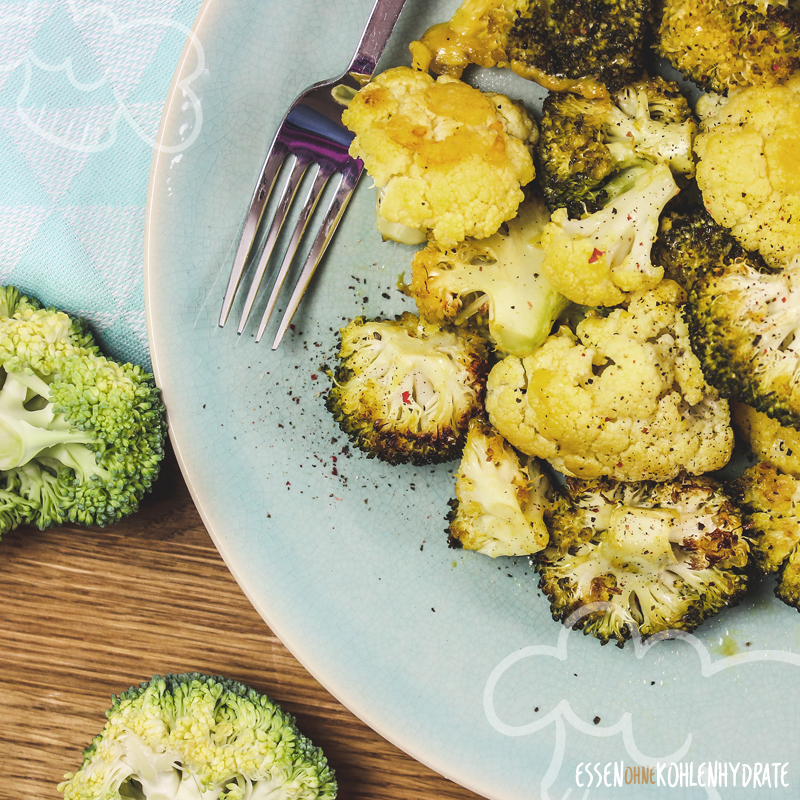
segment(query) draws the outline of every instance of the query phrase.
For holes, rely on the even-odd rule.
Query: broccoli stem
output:
[[[49,402],[43,408],[29,410],[25,405],[39,397],[49,401],[50,397],[49,388],[46,383],[35,375],[19,373],[7,374],[0,395],[0,470],[10,470],[27,464],[39,455],[42,451],[60,444],[71,443],[89,443],[95,438],[87,432],[73,430],[60,415],[54,414],[52,406]]]

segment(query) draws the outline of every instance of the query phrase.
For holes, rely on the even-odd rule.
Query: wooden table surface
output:
[[[61,797],[55,788],[65,773],[80,765],[82,750],[102,728],[111,696],[158,673],[195,671],[227,675],[269,695],[297,717],[299,727],[324,751],[337,774],[340,798],[427,800],[434,798],[462,800],[479,796],[448,781],[394,747],[344,708],[296,661],[256,613],[221,560],[198,515],[173,456],[169,455],[155,488],[135,515],[105,530],[67,527],[39,531],[25,527],[4,535],[0,547],[0,800],[42,800]]]

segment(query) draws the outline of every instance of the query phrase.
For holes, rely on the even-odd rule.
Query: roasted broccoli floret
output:
[[[701,478],[680,478],[668,483],[617,483],[607,478],[588,482],[569,478],[564,491],[555,501],[547,517],[551,543],[539,555],[540,587],[550,600],[553,617],[600,639],[603,645],[614,638],[620,646],[636,632],[644,638],[671,630],[692,631],[706,619],[740,600],[746,589],[749,547],[742,535],[742,515],[714,480]]]
[[[528,555],[540,551],[549,541],[543,514],[548,502],[550,484],[536,459],[519,455],[486,421],[476,418],[471,421],[455,487],[456,498],[450,501],[448,536],[452,547],[478,551],[492,557]]]
[[[637,77],[643,68],[643,49],[652,16],[652,0],[556,0],[547,4],[520,0],[464,0],[450,21],[433,26],[411,48],[416,68],[459,76],[468,64],[507,67],[553,91],[572,91],[588,96],[599,96]]]
[[[90,525],[108,525],[137,510],[139,501],[157,477],[163,453],[166,428],[164,408],[151,377],[138,366],[117,363],[101,355],[84,321],[20,295],[12,286],[0,288],[0,360],[0,503],[2,511],[1,533],[23,523],[43,528],[68,522]]]
[[[546,202],[551,211],[566,207],[571,217],[577,218],[600,209],[629,187],[638,174],[631,167],[650,167],[655,164],[667,164],[675,174],[690,176],[694,173],[692,146],[698,127],[687,101],[676,84],[657,77],[626,85],[610,97],[586,99],[569,93],[548,95],[544,102],[539,138],[536,149],[538,174]]]
[[[746,261],[740,261],[711,271],[695,283],[685,309],[693,349],[700,361],[706,380],[726,398],[743,402],[777,420],[783,425],[800,428],[800,275],[800,257],[778,274],[760,271]]]
[[[752,85],[772,85],[782,82],[800,67],[800,18],[796,6],[783,2],[737,2],[733,0],[664,0],[656,37],[656,52],[667,59],[679,72],[705,90],[724,93],[729,90]]]
[[[544,276],[540,267],[545,253],[534,241],[550,218],[541,200],[532,197],[521,206],[517,217],[506,224],[505,228],[488,238],[479,240],[470,239],[449,250],[434,243],[416,253],[412,263],[412,279],[404,291],[415,299],[420,316],[431,321],[476,325],[482,329],[488,322],[488,332],[499,351],[523,357],[534,351],[548,336],[556,319],[569,303]]]
[[[542,273],[557,290],[574,303],[589,306],[612,306],[622,304],[631,293],[651,289],[661,281],[664,269],[652,263],[651,251],[658,229],[660,215],[665,205],[680,191],[667,165],[660,164],[646,169],[631,168],[640,174],[633,186],[601,209],[579,220],[569,219],[566,208],[557,209],[539,240],[545,254],[542,264]]]
[[[272,797],[282,800],[333,800],[337,794],[337,783],[324,755],[297,729],[294,718],[265,696],[240,683],[223,678],[193,673],[189,674],[158,676],[113,698],[104,729],[84,752],[83,764],[75,774],[68,774],[58,788],[67,800],[109,800],[122,797],[138,800],[240,800]]]
[[[408,463],[419,465],[438,463],[458,458],[463,447],[470,418],[482,411],[488,367],[488,343],[481,336],[464,330],[427,322],[407,312],[393,320],[356,318],[340,331],[341,342],[338,354],[339,361],[326,402],[327,408],[354,443],[369,455],[393,464]]]
[[[713,268],[747,257],[762,263],[757,254],[747,254],[728,230],[716,223],[704,208],[689,212],[675,212],[666,214],[661,218],[659,230],[651,252],[653,264],[664,269],[664,276],[676,281],[688,291],[698,277]]]
[[[572,91],[592,96],[616,89],[640,74],[643,68],[643,50],[652,15],[652,2],[648,0],[554,0],[548,3],[530,2],[525,10],[519,14],[508,34],[508,58],[514,71],[554,91]]]
[[[775,594],[782,601],[800,610],[800,480],[785,474],[768,462],[758,462],[732,483],[731,488],[733,494],[741,504],[745,515],[745,535],[750,540],[754,562],[763,574],[777,574],[778,579]]]
[[[745,445],[750,449],[757,459],[771,463],[784,473],[800,478],[800,431],[792,427],[783,426],[777,421],[743,403],[733,402],[731,406],[731,414],[733,422]]]

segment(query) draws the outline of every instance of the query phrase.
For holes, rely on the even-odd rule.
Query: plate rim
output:
[[[277,622],[248,589],[226,548],[222,536],[218,535],[210,521],[211,516],[192,478],[191,471],[173,427],[168,424],[168,435],[181,473],[203,524],[217,551],[242,592],[264,622],[297,661],[337,702],[384,739],[407,755],[444,778],[490,800],[502,800],[491,791],[491,787],[459,777],[445,764],[440,763],[411,742],[406,742],[386,727],[387,722],[376,719],[358,698],[343,697],[332,688],[326,676],[319,671],[310,667],[306,659],[299,655],[289,632]],[[155,258],[151,256],[153,233],[156,226],[155,196],[162,165],[170,154],[162,151],[162,146],[180,98],[180,84],[193,50],[193,40],[200,37],[212,12],[223,5],[223,0],[204,0],[192,25],[174,71],[162,112],[152,158],[148,182],[143,243],[144,298],[147,339],[155,382],[160,388],[162,383],[159,351],[156,346],[155,323],[153,318],[151,297],[153,288],[151,277],[155,268]],[[169,424],[169,408],[167,403],[167,419]]]

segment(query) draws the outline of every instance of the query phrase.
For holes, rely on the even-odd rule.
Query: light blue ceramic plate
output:
[[[312,674],[369,725],[422,762],[489,798],[582,797],[591,777],[590,798],[799,797],[800,787],[796,698],[800,672],[800,618],[761,585],[743,605],[706,624],[696,638],[622,650],[564,630],[552,620],[526,559],[491,559],[448,549],[444,529],[454,465],[423,469],[390,467],[353,453],[324,408],[325,364],[330,364],[337,327],[352,316],[394,314],[409,305],[395,288],[398,274],[409,268],[410,250],[382,242],[373,227],[371,182],[363,180],[291,334],[277,354],[254,338],[217,325],[234,240],[269,141],[288,102],[311,81],[336,75],[346,66],[369,10],[370,0],[297,0],[293,3],[207,0],[180,65],[167,106],[152,175],[146,247],[147,295],[153,362],[168,407],[174,444],[197,505],[225,561],[261,615]],[[452,10],[453,2],[410,0],[382,66],[407,62],[406,43]],[[536,100],[534,87],[504,74],[480,76],[485,85]],[[707,761],[746,765],[727,769],[727,786],[714,790],[680,784],[707,782]],[[769,767],[770,788],[741,787],[743,774],[766,762],[785,766],[781,789],[781,767]],[[643,763],[663,785],[628,783]],[[597,773],[613,785],[614,767],[624,785],[597,790]]]

